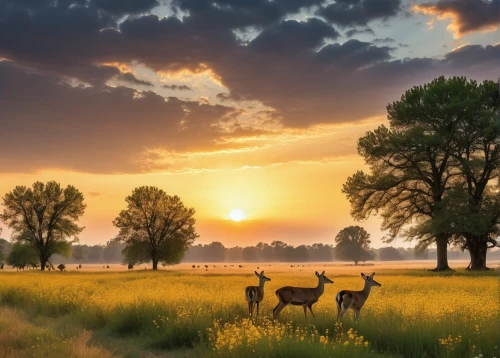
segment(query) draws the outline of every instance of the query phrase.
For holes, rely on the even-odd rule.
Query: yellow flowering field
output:
[[[425,357],[500,357],[499,276],[494,274],[470,275],[463,273],[440,275],[414,270],[386,270],[377,272],[376,278],[383,286],[374,288],[361,312],[360,322],[354,322],[352,312],[348,312],[340,322],[336,321],[335,294],[342,289],[361,290],[364,282],[358,275],[333,269],[325,274],[336,283],[325,286],[325,293],[314,307],[316,319],[311,317],[305,322],[302,307],[291,306],[284,309],[276,323],[271,320],[272,308],[278,303],[274,291],[281,286],[289,285],[311,287],[317,284],[313,268],[306,267],[301,272],[268,269],[265,274],[273,280],[266,283],[264,300],[261,305],[261,316],[252,320],[248,319],[244,290],[247,285],[257,285],[257,280],[250,268],[235,272],[219,270],[215,273],[183,270],[120,272],[6,272],[0,274],[0,304],[35,311],[39,316],[70,316],[82,323],[86,329],[96,331],[105,329],[121,336],[138,336],[146,349],[167,351],[187,346],[193,355],[238,357],[249,356],[303,357],[304,355],[332,357],[369,357],[374,356]]]

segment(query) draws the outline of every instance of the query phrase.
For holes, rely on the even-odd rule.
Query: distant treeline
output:
[[[351,260],[341,258],[337,253],[336,247],[319,243],[311,245],[290,246],[283,242],[279,241],[275,241],[270,244],[260,243],[255,246],[239,247],[239,246],[228,248],[219,242],[214,242],[204,245],[199,244],[190,246],[185,255],[183,262],[294,262],[314,262],[337,261],[349,261]],[[375,249],[369,249],[371,260],[389,261],[404,260],[436,260],[436,249],[429,249],[419,254],[417,254],[413,248],[403,248],[386,247]],[[466,260],[470,258],[467,252],[463,252],[458,250],[450,250],[448,256],[451,259],[461,259]],[[489,253],[492,259],[500,259],[500,250]]]
[[[270,244],[260,243],[255,246],[239,247],[239,246],[228,248],[219,242],[214,242],[204,245],[200,244],[189,247],[182,262],[313,262],[348,261],[337,256],[335,246],[318,243],[311,245],[292,246],[280,241],[275,241]],[[104,245],[72,245],[72,250],[70,258],[54,254],[52,261],[56,263],[121,263],[125,260],[121,250],[127,245],[111,241]],[[403,248],[385,247],[377,249],[368,250],[372,260],[388,261],[403,260],[436,260],[436,249],[430,249],[418,255],[413,249]],[[9,241],[0,238],[0,256],[7,257],[12,245]],[[449,250],[449,259],[469,259],[468,253],[457,250]],[[500,250],[490,252],[491,259],[500,259]]]

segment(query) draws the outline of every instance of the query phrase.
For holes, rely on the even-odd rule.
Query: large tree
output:
[[[446,78],[441,77],[422,87],[416,87],[408,92],[401,101],[394,103],[387,108],[394,126],[406,128],[420,127],[430,134],[438,134],[444,139],[438,143],[442,158],[448,158],[448,166],[454,177],[449,182],[450,188],[441,199],[445,201],[444,208],[434,216],[433,232],[446,232],[452,235],[454,243],[459,243],[471,253],[471,269],[486,269],[486,249],[491,242],[490,235],[495,232],[498,215],[498,204],[489,189],[489,183],[496,178],[500,162],[500,127],[498,112],[500,104],[497,85],[491,81],[485,81],[481,84],[463,77]]]
[[[127,245],[124,250],[125,260],[140,263],[152,261],[153,269],[156,270],[159,262],[168,265],[180,262],[189,245],[198,237],[195,230],[195,210],[184,205],[178,196],[167,195],[164,191],[156,187],[143,186],[133,190],[132,194],[126,198],[127,209],[122,211],[113,223],[119,230],[116,240]]]
[[[369,240],[370,234],[363,228],[359,226],[350,226],[341,230],[337,235],[335,239],[336,245],[336,254],[339,259],[353,261],[357,265],[359,261],[366,261],[372,259],[372,257],[368,250],[369,250],[371,241]]]
[[[440,77],[428,84],[410,89],[397,101],[387,106],[390,129],[382,126],[361,138],[358,143],[358,151],[370,168],[371,174],[359,172],[349,178],[343,189],[351,204],[351,212],[355,219],[364,219],[372,214],[379,213],[383,219],[382,229],[388,231],[388,243],[398,236],[418,240],[417,248],[422,250],[431,244],[437,244],[437,270],[449,269],[447,258],[447,246],[452,241],[456,242],[458,237],[463,237],[464,232],[458,232],[451,219],[451,209],[455,209],[457,205],[450,205],[449,193],[465,186],[471,179],[464,175],[464,163],[471,165],[474,160],[469,152],[469,158],[465,162],[459,157],[473,147],[467,143],[467,133],[481,122],[484,129],[474,131],[479,138],[475,150],[479,150],[480,145],[495,140],[491,118],[494,109],[491,81],[479,86],[475,82],[459,77],[447,79]],[[493,176],[489,170],[478,175],[483,179]]]
[[[4,196],[3,201],[4,209],[0,218],[13,232],[13,240],[31,247],[38,255],[42,272],[44,270],[52,254],[69,255],[71,242],[78,242],[77,235],[84,229],[76,223],[84,212],[86,207],[82,193],[70,185],[63,189],[55,180],[45,183],[37,182],[30,188],[23,186],[18,186]]]

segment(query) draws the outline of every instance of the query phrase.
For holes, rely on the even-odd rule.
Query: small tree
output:
[[[350,226],[341,230],[337,235],[335,239],[336,244],[336,253],[338,258],[346,260],[353,261],[357,265],[359,261],[366,261],[372,259],[371,254],[366,250],[369,250],[371,241],[369,240],[370,234],[363,228],[359,226]]]
[[[75,223],[83,214],[86,207],[82,193],[72,186],[68,186],[64,189],[53,180],[45,184],[40,182],[34,183],[32,187],[18,186],[4,196],[3,201],[4,209],[0,218],[7,226],[13,230],[13,240],[31,246],[36,252],[39,258],[41,270],[45,270],[47,262],[53,254],[68,256],[70,252],[70,243],[78,241],[77,236],[83,229]]]
[[[22,244],[19,242],[15,242],[7,258],[7,264],[15,268],[19,269],[23,269],[27,266],[37,267],[39,264],[39,257],[37,253],[34,248],[30,245],[26,244]]]
[[[143,186],[133,190],[132,194],[126,198],[127,209],[122,211],[113,223],[119,230],[116,240],[127,244],[126,248],[122,252],[127,260],[133,257],[139,263],[152,261],[154,270],[158,268],[158,263],[170,264],[179,263],[188,247],[198,236],[195,231],[194,208],[186,208],[178,196],[170,196],[157,187]]]

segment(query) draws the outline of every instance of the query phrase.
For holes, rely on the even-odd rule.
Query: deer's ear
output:
[[[315,273],[317,277],[319,277],[319,273],[316,271]]]
[[[373,272],[371,276],[371,278],[373,278],[375,274],[375,272]]]
[[[364,279],[366,279],[366,277],[364,273],[361,273],[361,277]]]
[[[256,272],[258,271],[254,271],[255,275],[258,277],[260,277],[258,273]]]
[[[264,275],[264,271],[261,271],[260,275]]]
[[[325,272],[324,270],[321,275],[323,275],[324,277]]]

